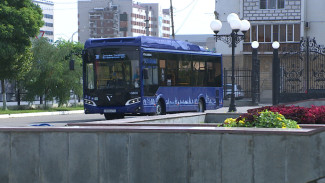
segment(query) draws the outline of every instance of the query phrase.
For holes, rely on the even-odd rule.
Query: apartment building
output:
[[[125,37],[130,36],[139,36],[144,35],[162,37],[169,37],[170,33],[170,21],[169,10],[165,10],[161,9],[158,3],[136,3],[131,0],[78,0],[78,36],[79,42],[84,42],[89,38]]]
[[[300,42],[301,38],[315,38],[318,45],[325,45],[325,37],[322,32],[325,28],[325,11],[323,10],[325,6],[325,1],[315,0],[230,0],[226,1],[216,1],[216,14],[218,19],[222,21],[223,25],[223,30],[218,34],[229,34],[231,30],[227,22],[227,16],[231,13],[237,13],[241,19],[245,19],[251,22],[251,29],[245,35],[245,40],[239,43],[235,51],[236,57],[236,61],[235,68],[240,69],[252,69],[252,53],[251,42],[255,41],[259,41],[258,55],[260,62],[260,80],[261,98],[272,97],[272,66],[273,52],[272,43],[277,40],[280,44],[279,51],[280,55],[285,52],[291,50],[300,50]],[[219,40],[216,44],[216,51],[224,54],[224,66],[227,70],[231,68],[231,49],[224,43]]]
[[[48,38],[50,42],[53,42],[54,40],[54,15],[54,4],[52,1],[42,0],[32,0],[32,2],[40,6],[41,10],[42,8],[43,16],[44,26],[40,28],[40,34],[44,35],[42,36]]]
[[[325,19],[324,21],[325,11],[322,10],[325,6],[325,1],[313,0],[231,0],[229,1],[216,1],[216,12],[219,20],[223,21],[226,28],[220,33],[230,33],[231,31],[226,21],[227,15],[233,12],[238,14],[240,18],[249,20],[251,24],[251,29],[246,34],[246,38],[243,44],[238,48],[237,53],[247,52],[251,52],[250,43],[257,40],[260,44],[260,52],[267,54],[272,51],[271,45],[273,41],[279,41],[282,48],[294,45],[299,42],[301,37],[315,37],[318,43],[325,44],[325,38],[322,33],[325,27]],[[230,55],[230,49],[226,49],[225,51]]]

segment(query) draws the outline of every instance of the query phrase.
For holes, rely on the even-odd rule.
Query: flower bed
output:
[[[299,124],[325,124],[325,106],[313,106],[309,108],[296,106],[287,106],[282,105],[278,106],[269,106],[258,108],[248,110],[246,113],[235,119],[231,118],[226,119],[223,126],[234,127],[255,127],[278,128],[299,128]]]
[[[299,124],[325,124],[325,106],[313,106],[309,108],[304,107],[292,106],[285,106],[281,105],[279,106],[269,106],[253,109],[248,110],[246,114],[242,115],[239,120],[242,118],[250,119],[254,119],[254,115],[258,115],[258,113],[266,110],[274,112],[278,112],[278,113],[283,115],[286,119],[290,119],[295,121]]]
[[[285,118],[284,115],[281,114],[277,112],[273,112],[266,109],[262,110],[264,111],[259,111],[257,110],[252,113],[246,113],[235,119],[233,118],[229,118],[225,120],[223,126],[226,127],[249,127],[270,128],[300,128],[296,121],[289,119]]]

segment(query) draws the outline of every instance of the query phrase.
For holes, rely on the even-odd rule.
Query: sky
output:
[[[176,35],[181,34],[211,34],[213,33],[210,28],[210,23],[214,18],[215,0],[172,0],[174,12],[174,24],[175,28],[174,30]],[[54,2],[54,32],[55,40],[61,38],[66,40],[70,40],[77,41],[78,21],[77,0],[50,0]],[[170,8],[170,0],[134,0],[135,2],[150,3],[159,3],[165,9]]]

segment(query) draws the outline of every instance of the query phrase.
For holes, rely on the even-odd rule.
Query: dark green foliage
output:
[[[70,98],[70,91],[72,91],[76,94],[80,96],[82,95],[82,85],[80,82],[82,76],[81,57],[75,54],[80,52],[80,54],[83,47],[81,44],[77,43],[66,42],[61,40],[57,41],[55,45],[50,44],[45,38],[35,39],[33,43],[33,56],[34,54],[33,66],[30,72],[26,75],[24,83],[26,91],[28,91],[25,99],[29,101],[34,101],[34,98],[38,96],[45,96],[45,101],[52,101],[54,97],[59,103],[60,106],[68,102]],[[71,71],[69,68],[70,57],[75,60],[75,70]]]
[[[30,0],[1,0],[0,3],[0,77],[2,88],[1,92],[4,98],[3,103],[3,109],[6,110],[6,99],[5,95],[6,91],[4,84],[4,80],[9,79],[18,79],[22,77],[29,70],[31,65],[30,50],[31,43],[30,38],[32,38],[38,33],[40,28],[44,23],[41,18],[43,17],[41,8]]]
[[[30,66],[28,56],[30,56],[29,51],[31,44],[30,38],[35,36],[39,32],[39,28],[43,25],[42,16],[43,18],[42,11],[39,6],[36,5],[29,0],[2,0],[0,3],[0,70],[0,80],[5,79],[15,79],[23,74],[19,72],[28,70]],[[27,63],[26,65],[25,60]]]

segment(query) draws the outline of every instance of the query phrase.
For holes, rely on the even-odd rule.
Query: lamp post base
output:
[[[235,104],[231,105],[230,104],[228,111],[229,112],[236,112],[237,111],[236,106]]]

